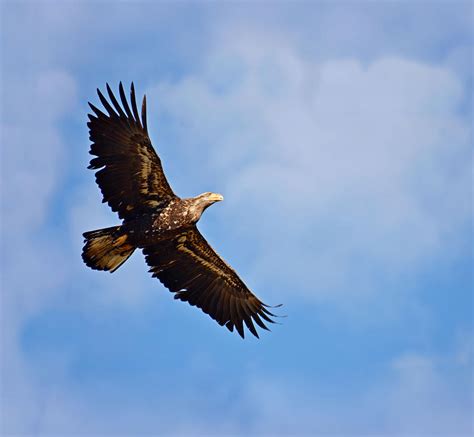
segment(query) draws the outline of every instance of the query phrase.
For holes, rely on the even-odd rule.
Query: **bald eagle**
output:
[[[253,335],[258,337],[254,322],[261,328],[268,330],[264,322],[274,323],[268,307],[253,294],[236,273],[212,248],[201,234],[196,226],[204,210],[212,204],[223,200],[223,195],[207,192],[192,198],[179,198],[172,190],[164,174],[160,159],[152,145],[147,131],[146,95],[143,99],[140,116],[138,112],[133,82],[131,86],[130,107],[121,82],[119,88],[121,106],[107,83],[106,87],[110,103],[98,89],[98,95],[106,113],[89,103],[94,114],[88,114],[91,145],[90,154],[94,156],[88,168],[96,171],[96,181],[103,195],[103,203],[107,202],[113,211],[117,212],[122,221],[121,225],[83,233],[84,243],[82,257],[86,265],[93,269],[114,272],[128,259],[137,248],[142,250],[153,277],[158,278],[164,286],[174,293],[174,298],[188,303],[199,308],[222,326],[226,326],[232,332],[234,328],[244,338],[244,324]]]

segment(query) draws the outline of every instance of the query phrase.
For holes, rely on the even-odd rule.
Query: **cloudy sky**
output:
[[[472,433],[473,350],[472,41],[473,7],[470,1],[370,2],[23,2],[4,1],[1,5],[2,196],[1,317],[1,430],[4,434],[59,435],[425,435],[463,436]],[[183,198],[211,190],[224,194],[225,200],[206,211],[199,225],[202,232],[264,302],[284,305],[280,311],[288,316],[257,340],[231,334],[202,313],[180,302],[150,276],[140,252],[112,275],[87,269],[80,258],[83,231],[115,225],[119,220],[103,204],[88,164],[87,101],[98,102],[95,88],[134,80],[138,94],[147,93],[150,134],[172,185]]]

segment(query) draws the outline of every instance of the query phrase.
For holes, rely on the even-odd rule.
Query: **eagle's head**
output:
[[[197,196],[192,199],[192,204],[190,208],[190,211],[195,221],[198,221],[202,214],[205,209],[214,203],[218,202],[223,200],[223,196],[220,194],[210,192],[206,192]]]
[[[217,193],[209,192],[205,192],[196,197],[196,199],[200,199],[209,204],[209,205],[219,201],[221,201],[224,199],[222,195]]]

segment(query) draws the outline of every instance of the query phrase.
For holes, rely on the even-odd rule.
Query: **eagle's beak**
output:
[[[221,194],[213,193],[208,196],[209,200],[215,202],[222,201],[224,199],[222,195]]]

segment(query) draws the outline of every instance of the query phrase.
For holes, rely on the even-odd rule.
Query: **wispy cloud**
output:
[[[25,83],[22,94],[8,93],[3,106],[9,110],[2,124],[2,144],[9,146],[2,149],[2,180],[9,183],[2,186],[2,318],[1,342],[2,346],[1,373],[2,377],[2,418],[14,427],[6,429],[31,430],[31,415],[23,413],[37,404],[36,393],[22,355],[19,340],[21,329],[28,317],[44,308],[60,290],[69,272],[69,267],[64,258],[64,245],[52,235],[40,235],[50,214],[48,207],[61,179],[65,145],[59,126],[62,116],[73,107],[76,96],[76,83],[71,76],[61,70],[51,70],[38,75]]]
[[[469,194],[470,122],[458,113],[463,95],[463,84],[450,70],[396,57],[381,58],[365,66],[353,58],[315,63],[280,45],[261,46],[234,44],[225,40],[225,49],[212,54],[202,73],[172,84],[159,84],[150,91],[151,99],[172,127],[169,135],[177,138],[190,172],[206,144],[204,167],[217,169],[218,173],[205,175],[214,183],[224,183],[231,203],[226,212],[232,228],[257,242],[256,252],[250,255],[254,279],[277,275],[292,294],[298,293],[309,298],[337,299],[342,301],[381,289],[401,275],[414,273],[426,262],[451,250],[452,241],[458,241],[470,217],[469,205],[465,200]],[[307,275],[297,275],[301,271],[311,271],[317,281],[308,281]],[[273,270],[284,259],[285,269]],[[241,215],[250,206],[254,215]],[[258,221],[249,223],[257,215]]]

